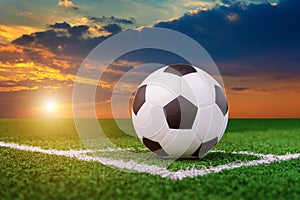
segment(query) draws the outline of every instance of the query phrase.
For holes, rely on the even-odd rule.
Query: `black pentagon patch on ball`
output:
[[[221,87],[215,85],[215,93],[216,95],[215,102],[218,106],[222,112],[224,116],[225,116],[228,111],[228,107],[227,102],[225,95]]]
[[[162,148],[160,144],[157,142],[151,140],[147,138],[143,137],[142,142],[143,140],[144,145],[153,152],[160,156],[169,156]]]
[[[164,113],[166,117],[168,125],[170,129],[191,129],[193,125],[196,115],[198,109],[195,105],[185,98],[181,96],[180,96],[168,103],[163,109],[164,109]]]
[[[145,102],[145,101],[146,85],[144,85],[140,87],[137,91],[135,95],[135,97],[133,103],[133,111],[136,116],[139,110]]]
[[[216,145],[218,141],[218,137],[215,138],[206,142],[202,143],[199,147],[192,155],[193,156],[197,157],[202,158]]]
[[[173,74],[182,77],[180,76],[184,76],[184,75],[197,72],[195,68],[193,66],[185,64],[174,64],[176,65],[171,65],[167,67],[164,71],[165,72]]]

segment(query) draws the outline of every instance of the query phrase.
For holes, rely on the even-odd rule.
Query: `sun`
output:
[[[51,102],[47,102],[46,105],[46,109],[49,111],[54,111],[56,107],[55,103]]]

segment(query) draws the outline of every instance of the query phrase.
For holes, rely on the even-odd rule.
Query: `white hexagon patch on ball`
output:
[[[133,102],[132,113],[133,124],[137,135],[147,148],[160,156],[167,158],[172,158],[197,157],[202,158],[219,142],[223,135],[227,126],[228,118],[228,107],[225,94],[221,86],[214,78],[204,71],[196,67],[184,64],[177,64],[164,67],[152,73],[142,82],[137,91]]]

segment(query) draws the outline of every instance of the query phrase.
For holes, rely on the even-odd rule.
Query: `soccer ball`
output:
[[[221,86],[214,78],[204,71],[196,67],[184,64],[177,64],[161,68],[150,74],[141,84],[137,90],[134,99],[132,109],[132,121],[137,135],[147,148],[160,156],[168,158],[198,157],[203,158],[221,139],[225,131],[228,120],[228,107],[225,94]]]

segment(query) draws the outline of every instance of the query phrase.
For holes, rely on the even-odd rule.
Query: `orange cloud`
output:
[[[50,67],[32,62],[10,64],[10,63],[0,63],[0,69],[1,73],[0,80],[1,85],[0,86],[0,92],[20,91],[25,90],[35,90],[41,87],[48,88],[43,86],[43,83],[52,84],[55,84],[49,87],[53,89],[59,89],[60,82],[67,82],[65,83],[74,82],[75,76],[70,74],[66,74],[62,73],[59,69],[54,69]]]
[[[60,0],[58,2],[59,7],[60,6],[62,6],[66,8],[78,9],[78,5],[77,7],[72,1],[68,0],[62,0],[64,1]]]
[[[0,87],[0,92],[15,92],[27,90],[35,90],[39,89],[39,86],[28,87],[24,86],[13,86],[9,87]]]
[[[115,68],[111,68],[106,71],[107,76],[104,79],[98,80],[82,77],[76,77],[75,70],[79,65],[81,59],[63,55],[57,55],[48,50],[35,47],[24,47],[16,45],[0,45],[0,55],[6,58],[0,61],[0,92],[19,91],[37,89],[48,89],[52,91],[55,91],[60,89],[72,87],[74,82],[95,85],[104,90],[111,90],[116,82],[116,80],[113,80],[114,76],[121,76],[124,74],[128,67],[139,65],[141,63],[126,61],[128,60],[120,60],[114,63]]]
[[[13,45],[0,45],[0,52],[5,51],[12,53],[23,53],[23,49],[21,48],[19,48]]]
[[[26,26],[15,25],[13,26],[8,26],[0,24],[0,43],[7,43],[19,37],[24,34],[29,34],[33,32],[37,32],[42,30],[42,29],[34,27]]]
[[[228,21],[233,22],[239,20],[240,16],[238,14],[234,13],[231,13],[226,16],[226,17]]]
[[[199,14],[198,13],[202,11],[207,11],[210,9],[206,8],[196,8],[198,9],[188,10],[188,13],[191,15]]]

